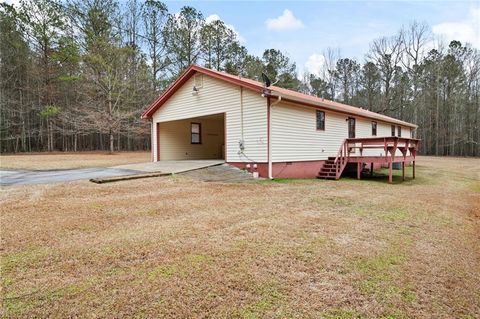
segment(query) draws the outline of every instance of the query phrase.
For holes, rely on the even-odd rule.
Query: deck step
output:
[[[318,175],[317,178],[319,179],[323,179],[334,180],[337,178],[334,176],[322,176]]]
[[[322,173],[317,176],[324,177],[331,177],[336,178],[336,175],[334,174],[324,174]]]

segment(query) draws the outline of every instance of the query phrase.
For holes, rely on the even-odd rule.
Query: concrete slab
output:
[[[89,179],[98,179],[125,176],[144,175],[147,173],[156,173],[173,174],[195,170],[223,164],[223,160],[194,160],[190,161],[168,161],[152,162],[122,165],[113,167],[103,168],[93,168],[60,170],[37,171],[15,170],[0,170],[0,185],[4,186],[13,185],[44,184]]]
[[[197,180],[205,182],[212,182],[235,183],[243,183],[254,182],[258,179],[254,179],[251,173],[239,169],[239,168],[225,164],[222,165],[214,166],[192,171],[189,171],[184,173],[180,173],[180,175],[188,177]]]
[[[204,168],[223,164],[226,161],[222,160],[181,160],[177,161],[163,161],[142,163],[130,164],[115,166],[111,168],[118,169],[122,169],[139,171],[144,173],[151,172],[151,173],[156,172],[168,173],[173,174]]]
[[[4,186],[15,185],[44,184],[73,181],[86,179],[107,177],[138,174],[143,173],[135,170],[110,168],[87,168],[85,169],[55,170],[43,171],[11,171],[4,170],[0,171],[0,185]]]

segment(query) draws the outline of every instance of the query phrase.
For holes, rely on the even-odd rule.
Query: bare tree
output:
[[[392,37],[383,37],[373,41],[370,47],[370,51],[367,57],[376,64],[380,72],[383,85],[383,96],[382,107],[379,112],[384,113],[392,110],[391,102],[392,96],[392,82],[400,65],[404,48],[403,45],[403,35],[400,33]]]
[[[402,60],[403,65],[409,73],[412,83],[413,88],[412,97],[413,118],[413,122],[418,123],[418,106],[417,99],[418,95],[419,75],[420,71],[419,69],[421,61],[425,56],[427,45],[433,40],[428,25],[415,21],[401,31],[404,56]]]

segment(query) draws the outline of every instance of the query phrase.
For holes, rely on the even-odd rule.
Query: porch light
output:
[[[195,87],[197,86],[193,86],[192,93],[193,97],[194,96],[198,95],[199,90]]]

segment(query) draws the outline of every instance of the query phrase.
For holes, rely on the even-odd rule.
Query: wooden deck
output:
[[[405,181],[405,163],[412,163],[413,167],[412,178],[415,178],[415,161],[420,141],[419,139],[396,137],[371,137],[369,138],[348,138],[344,140],[338,152],[336,157],[329,157],[319,172],[318,178],[333,179],[339,179],[348,163],[357,163],[357,178],[361,179],[361,173],[364,164],[370,164],[370,171],[372,174],[374,165],[379,163],[388,165],[389,171],[389,183],[392,183],[392,169],[393,163],[401,163],[402,169],[402,177]],[[381,156],[377,155],[365,154],[370,150],[375,150],[380,151]]]

